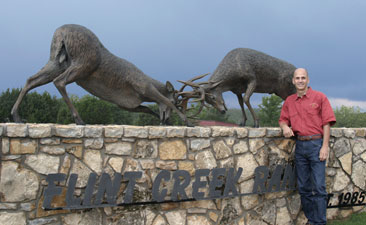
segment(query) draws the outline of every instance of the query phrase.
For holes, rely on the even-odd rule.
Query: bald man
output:
[[[282,107],[279,123],[285,138],[296,137],[295,162],[298,188],[301,199],[302,208],[308,220],[307,224],[317,225],[326,224],[327,195],[325,181],[325,165],[329,152],[329,148],[330,128],[336,121],[335,115],[327,98],[323,93],[313,90],[308,86],[309,82],[309,78],[307,70],[303,68],[299,68],[295,70],[292,81],[296,89],[296,93],[288,97]]]

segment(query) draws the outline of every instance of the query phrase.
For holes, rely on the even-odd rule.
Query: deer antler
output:
[[[187,81],[178,80],[178,82],[183,83],[183,85],[180,89],[176,96],[177,100],[177,108],[183,109],[182,110],[184,114],[185,113],[190,109],[187,109],[187,106],[191,98],[195,98],[196,99],[191,102],[199,102],[201,103],[198,112],[188,118],[192,118],[198,115],[202,110],[205,105],[204,101],[205,99],[205,93],[206,95],[204,88],[201,86],[204,84],[208,84],[208,82],[203,82],[195,83],[193,82],[204,77],[208,75],[210,73],[205,73],[207,74],[200,75],[193,78]],[[186,87],[188,86],[192,87],[193,91],[184,91],[185,87]]]

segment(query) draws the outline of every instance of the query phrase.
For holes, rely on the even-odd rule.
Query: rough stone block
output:
[[[174,160],[185,159],[186,157],[187,152],[187,148],[185,144],[184,144],[182,140],[175,140],[171,141],[166,141],[161,143],[159,147],[159,155],[161,160]]]
[[[40,144],[49,145],[59,145],[61,141],[60,142],[60,138],[44,138],[40,139]]]
[[[3,137],[2,140],[2,147],[1,147],[3,155],[4,154],[9,154],[10,150],[10,145],[9,138]]]
[[[84,159],[84,163],[95,172],[99,174],[102,172],[102,156],[100,151],[98,150],[86,150],[85,152]]]
[[[123,162],[124,162],[123,158],[119,157],[111,157],[108,162],[108,163],[113,169],[115,171],[119,173],[121,172],[123,166]]]
[[[147,138],[148,136],[148,129],[147,127],[131,126],[126,126],[124,130],[124,137],[128,137],[143,138]]]
[[[52,155],[63,155],[65,152],[65,148],[62,146],[41,146],[41,151]]]
[[[37,172],[46,175],[50,173],[57,173],[60,162],[60,158],[56,156],[51,156],[44,154],[41,153],[37,155],[28,155],[26,158],[25,163]]]
[[[72,125],[55,125],[55,135],[60,137],[73,138],[80,138],[84,136],[84,126]]]
[[[107,154],[124,155],[131,155],[132,151],[132,143],[126,142],[119,142],[115,143],[109,143],[105,144],[106,152]]]
[[[213,149],[215,153],[216,159],[223,159],[227,158],[231,155],[232,155],[231,149],[224,143],[225,142],[221,140],[213,143]]]
[[[185,170],[189,172],[191,176],[195,174],[194,173],[195,171],[193,162],[187,161],[180,161],[179,160],[178,165],[179,170]]]
[[[131,155],[135,158],[156,158],[158,155],[158,142],[155,138],[155,140],[148,140],[144,139],[142,140],[138,140],[135,145],[135,147],[133,150],[133,155]]]
[[[142,168],[143,169],[145,170],[150,169],[154,169],[155,167],[154,161],[150,159],[140,159],[139,162],[140,160],[140,164]]]
[[[177,166],[176,162],[172,161],[162,161],[160,160],[156,162],[156,167],[160,169],[167,170],[177,170]]]
[[[19,164],[15,162],[2,162],[1,176],[0,185],[0,189],[2,193],[2,198],[1,196],[3,202],[16,202],[27,201],[36,199],[39,187],[39,181],[37,175],[33,172],[25,168],[21,168]]]
[[[241,141],[238,142],[240,143],[235,144],[233,147],[234,154],[241,154],[247,152],[249,150],[248,143],[245,141],[241,140]]]
[[[13,225],[11,224],[22,225],[26,225],[26,217],[24,212],[0,212],[0,224],[4,225],[8,224]]]
[[[51,137],[52,135],[52,125],[48,124],[29,124],[28,127],[29,136],[32,138],[42,138]]]
[[[82,158],[83,148],[81,145],[70,145],[72,146],[67,146],[65,147],[67,152],[70,154],[71,154],[80,159]]]
[[[11,139],[10,142],[10,153],[14,155],[23,154],[33,154],[36,152],[37,146],[37,142],[36,140],[28,139]]]
[[[210,147],[211,143],[209,139],[191,139],[190,144],[190,149],[193,151],[197,151]]]
[[[102,148],[104,143],[103,142],[103,138],[96,138],[94,139],[86,139],[84,143],[84,145],[86,148],[95,149],[100,149]]]
[[[236,170],[237,170],[241,167],[242,168],[246,170],[244,171],[239,179],[239,182],[241,182],[245,180],[247,180],[253,177],[254,175],[255,168],[259,166],[252,154],[248,153],[243,155],[237,156],[237,157],[236,163],[237,162],[236,166]]]
[[[338,158],[347,153],[351,151],[351,146],[349,140],[345,138],[339,138],[341,139],[337,139],[335,143],[334,142],[333,150],[335,154],[336,157]]]
[[[84,136],[87,137],[94,138],[98,138],[102,137],[103,131],[103,127],[99,126],[85,126],[84,131]]]
[[[214,156],[211,151],[207,150],[205,151],[203,151],[196,154],[195,159],[196,168],[199,169],[212,169],[217,167],[217,163],[214,157]]]
[[[14,124],[8,123],[6,124],[7,136],[10,137],[26,137],[28,134],[28,126],[25,124]]]

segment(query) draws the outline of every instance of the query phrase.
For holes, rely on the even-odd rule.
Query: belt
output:
[[[314,134],[316,135],[306,136],[297,136],[297,140],[303,141],[307,141],[312,140],[321,139],[322,137],[322,135],[320,134]]]

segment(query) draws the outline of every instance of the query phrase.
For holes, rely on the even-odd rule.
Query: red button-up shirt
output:
[[[279,123],[285,123],[292,128],[293,132],[297,135],[303,136],[307,136],[317,134],[323,134],[323,126],[329,123],[331,125],[335,124],[336,120],[334,113],[328,100],[326,96],[322,93],[318,91],[312,90],[309,86],[306,94],[302,97],[300,97],[296,94],[290,95],[285,101],[282,108]]]

